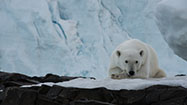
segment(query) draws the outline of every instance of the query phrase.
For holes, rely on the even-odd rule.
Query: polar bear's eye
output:
[[[127,59],[126,61],[125,59],[125,63],[128,63]]]
[[[136,65],[138,62],[139,61],[135,61]]]

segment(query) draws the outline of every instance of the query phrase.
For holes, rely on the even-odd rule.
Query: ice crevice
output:
[[[57,27],[59,27],[61,31],[64,36],[65,40],[67,40],[67,35],[66,35],[64,30],[60,23],[56,22],[58,21],[52,20],[53,23],[57,25],[59,26]],[[62,38],[61,35],[60,37]]]

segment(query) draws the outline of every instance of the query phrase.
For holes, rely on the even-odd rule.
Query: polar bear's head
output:
[[[131,77],[135,76],[138,71],[139,71],[141,67],[144,63],[144,54],[145,56],[144,52],[145,54],[144,50],[138,50],[140,51],[134,50],[128,50],[122,51],[118,50],[117,49],[116,54],[118,58],[117,63],[118,61],[118,66],[127,73],[128,76]]]

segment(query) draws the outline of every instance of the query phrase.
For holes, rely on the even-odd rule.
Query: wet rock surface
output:
[[[8,73],[0,72],[0,105],[187,105],[187,89],[179,86],[175,87],[171,86],[160,85],[156,85],[140,90],[124,90],[126,89],[118,90],[109,90],[103,87],[91,89],[85,89],[68,87],[64,87],[56,85],[50,86],[44,85],[40,86],[24,87],[19,87],[26,84],[34,84],[46,82],[61,82],[71,80],[77,78],[82,78],[80,77],[69,77],[59,76],[51,74],[49,74],[43,77],[30,77],[25,75],[14,73]]]

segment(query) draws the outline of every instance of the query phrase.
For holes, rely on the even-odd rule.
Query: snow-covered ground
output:
[[[169,76],[181,73],[187,73],[185,69],[187,66],[187,62],[175,55],[164,40],[154,20],[154,10],[157,4],[160,0],[1,0],[0,5],[0,68],[7,72],[18,72],[30,75],[44,75],[47,73],[54,73],[60,75],[82,76],[86,76],[100,78],[106,78],[108,73],[107,72],[110,56],[113,50],[117,45],[130,37],[139,39],[153,46],[158,54],[159,59],[159,63],[162,69],[164,69]]]
[[[66,87],[70,87],[85,88],[89,88],[89,89],[93,88],[104,87],[108,89],[115,90],[125,89],[130,90],[137,90],[142,89],[155,85],[162,85],[177,86],[181,86],[187,88],[187,76],[184,76],[180,77],[174,77],[158,79],[124,79],[118,80],[108,79],[110,78],[100,80],[86,79],[80,79],[82,78],[72,80],[70,81],[58,83],[45,83],[34,85],[26,85],[21,87],[39,86],[43,85],[43,84],[51,86],[54,85],[58,85]]]
[[[167,41],[169,45],[177,55],[181,57],[186,60],[187,60],[187,0],[164,0],[158,4],[155,14],[157,19],[157,21],[156,21],[162,34],[163,35],[165,40]]]

